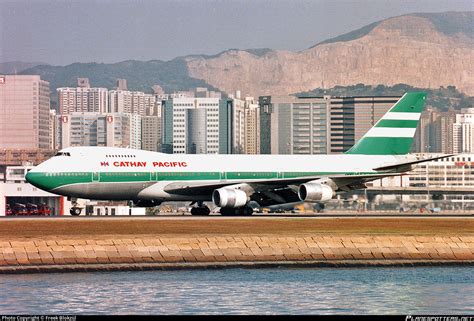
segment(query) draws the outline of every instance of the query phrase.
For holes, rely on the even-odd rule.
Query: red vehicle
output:
[[[38,214],[44,216],[51,216],[52,212],[51,208],[45,204],[40,204],[38,207]]]
[[[27,208],[24,204],[16,203],[14,207],[13,206],[12,214],[15,215],[28,215],[28,213],[29,213]]]
[[[28,203],[27,206],[28,214],[26,215],[39,215],[38,206],[38,205],[30,203]]]
[[[6,210],[5,214],[6,216],[10,216],[13,215],[12,212],[10,205],[10,204],[7,203],[6,206]]]

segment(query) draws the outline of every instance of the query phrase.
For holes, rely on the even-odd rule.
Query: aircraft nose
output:
[[[30,170],[25,176],[26,181],[31,184],[35,186],[38,186],[36,185],[37,183],[37,178],[35,178],[34,172],[33,174]]]
[[[44,174],[30,170],[25,176],[26,181],[32,185],[43,190],[48,190],[46,182],[44,176]]]

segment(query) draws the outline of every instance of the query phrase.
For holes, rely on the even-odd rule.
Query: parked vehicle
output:
[[[40,204],[38,207],[38,214],[44,216],[51,216],[52,212],[51,208],[45,204]]]
[[[38,205],[30,203],[27,204],[28,215],[39,215]]]
[[[29,213],[27,208],[26,205],[20,203],[16,203],[13,208],[12,211],[12,215],[28,215],[28,213]]]

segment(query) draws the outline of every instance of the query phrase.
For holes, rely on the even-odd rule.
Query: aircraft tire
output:
[[[253,214],[253,208],[249,206],[244,206],[246,207],[232,208],[221,208],[220,211],[221,215],[224,216],[249,216]]]
[[[82,210],[80,208],[72,207],[70,210],[70,214],[74,216],[78,216],[80,215]]]
[[[200,216],[206,216],[210,214],[210,210],[209,207],[205,206],[206,207],[193,207],[191,210],[191,215]]]

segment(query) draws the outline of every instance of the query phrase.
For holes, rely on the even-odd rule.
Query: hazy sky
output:
[[[276,0],[272,1],[256,0],[228,0],[224,1],[202,0],[161,1],[149,0],[0,0],[0,62],[13,61],[37,61],[60,65],[76,62],[116,62],[129,59],[142,60],[160,59],[165,60],[191,54],[214,54],[230,48],[267,48],[297,51],[305,49],[321,41],[353,30],[382,19],[403,14],[417,12],[474,11],[474,0],[322,0],[304,1]]]

